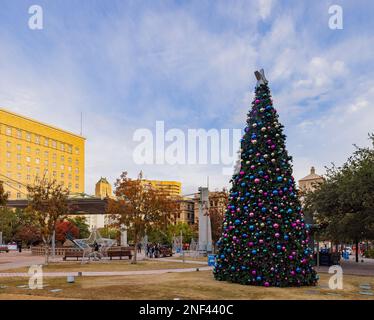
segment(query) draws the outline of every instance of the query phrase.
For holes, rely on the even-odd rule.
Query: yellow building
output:
[[[163,191],[166,195],[171,196],[180,196],[181,194],[181,183],[176,181],[170,181],[150,180],[142,180],[146,183],[150,183],[149,184],[156,189]]]
[[[96,183],[95,188],[95,196],[102,199],[107,198],[113,198],[112,187],[106,178],[101,177],[99,181]]]
[[[85,171],[85,138],[81,136],[62,130],[52,126],[17,114],[0,108],[0,181],[3,181],[5,190],[10,193],[10,199],[21,199],[27,196],[26,185],[34,183],[44,177],[58,182],[69,188],[72,193],[79,193],[84,192]]]

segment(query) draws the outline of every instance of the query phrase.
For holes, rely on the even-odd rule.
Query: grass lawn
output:
[[[374,296],[365,296],[359,294],[361,284],[369,284],[374,288],[374,278],[362,276],[344,276],[344,290],[332,290],[328,289],[329,274],[320,274],[320,280],[318,286],[314,287],[288,288],[270,288],[246,286],[224,282],[215,281],[209,271],[194,272],[161,274],[156,276],[152,275],[112,277],[82,277],[76,278],[76,283],[72,284],[66,283],[66,278],[46,278],[44,283],[49,285],[43,290],[31,290],[15,287],[21,284],[27,284],[27,278],[0,278],[0,299],[31,299],[35,298],[68,299],[142,299],[146,300],[157,299],[192,299],[196,300],[217,299],[285,299],[289,300],[306,299],[374,299]],[[51,293],[50,289],[63,289],[57,293]],[[8,287],[2,289],[4,285]]]
[[[102,261],[92,261],[89,263],[85,263],[83,264],[79,261],[71,261],[52,263],[46,266],[43,266],[43,272],[75,272],[82,271],[80,272],[97,271],[138,271],[145,270],[168,269],[177,269],[188,268],[201,267],[201,264],[186,263],[178,262],[170,262],[159,260],[154,260],[138,261],[137,264],[131,264],[129,260],[106,260]],[[3,273],[24,272],[28,272],[28,266],[19,268],[1,271]]]

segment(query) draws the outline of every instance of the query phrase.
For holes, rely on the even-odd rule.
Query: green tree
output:
[[[84,239],[84,238],[88,238],[90,234],[90,226],[88,225],[86,217],[82,216],[77,216],[73,218],[68,218],[67,220],[74,224],[79,230],[79,238]]]
[[[327,172],[325,182],[317,187],[314,191],[306,195],[306,209],[312,212],[317,212],[316,219],[318,223],[323,223],[328,225],[322,233],[327,237],[336,242],[354,242],[358,249],[360,241],[374,239],[374,135],[368,135],[372,143],[372,147],[364,148],[360,148],[356,146],[356,150],[341,167],[332,166],[331,168],[327,168]],[[358,250],[356,250],[356,262],[358,262]]]
[[[167,230],[168,240],[169,244],[171,244],[174,236],[180,237],[178,236],[182,235],[183,239],[183,243],[190,243],[193,238],[196,238],[196,234],[190,225],[186,223],[180,222],[179,222],[175,224],[176,225],[172,224],[168,225]]]

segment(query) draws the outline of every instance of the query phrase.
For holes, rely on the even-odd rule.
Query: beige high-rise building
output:
[[[99,181],[96,183],[95,188],[95,196],[102,199],[107,198],[112,198],[113,196],[112,187],[110,183],[108,182],[106,178],[101,177]]]
[[[95,186],[95,197],[102,199],[109,198],[113,198],[112,187],[111,185],[105,177],[101,177]],[[91,214],[90,216],[89,214],[85,216],[89,225],[91,229],[94,228],[103,228],[109,224],[111,223],[109,215],[95,215]]]
[[[311,167],[310,174],[299,180],[299,188],[301,192],[301,194],[303,194],[314,190],[316,185],[317,185],[324,182],[324,178],[321,176],[316,174],[315,169],[314,167]]]

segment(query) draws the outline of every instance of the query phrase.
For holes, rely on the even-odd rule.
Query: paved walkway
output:
[[[111,272],[107,271],[99,272],[81,272],[81,276],[93,276],[91,277],[100,276],[120,276],[143,275],[152,275],[170,273],[194,272],[196,272],[198,268],[186,268],[182,269],[170,269],[152,270],[130,271],[119,271]],[[74,276],[78,276],[78,272],[44,272],[42,276],[49,277],[57,277]],[[29,277],[29,273],[0,273],[0,277]],[[198,267],[199,271],[207,271],[212,270],[212,267],[204,266],[206,267]]]

